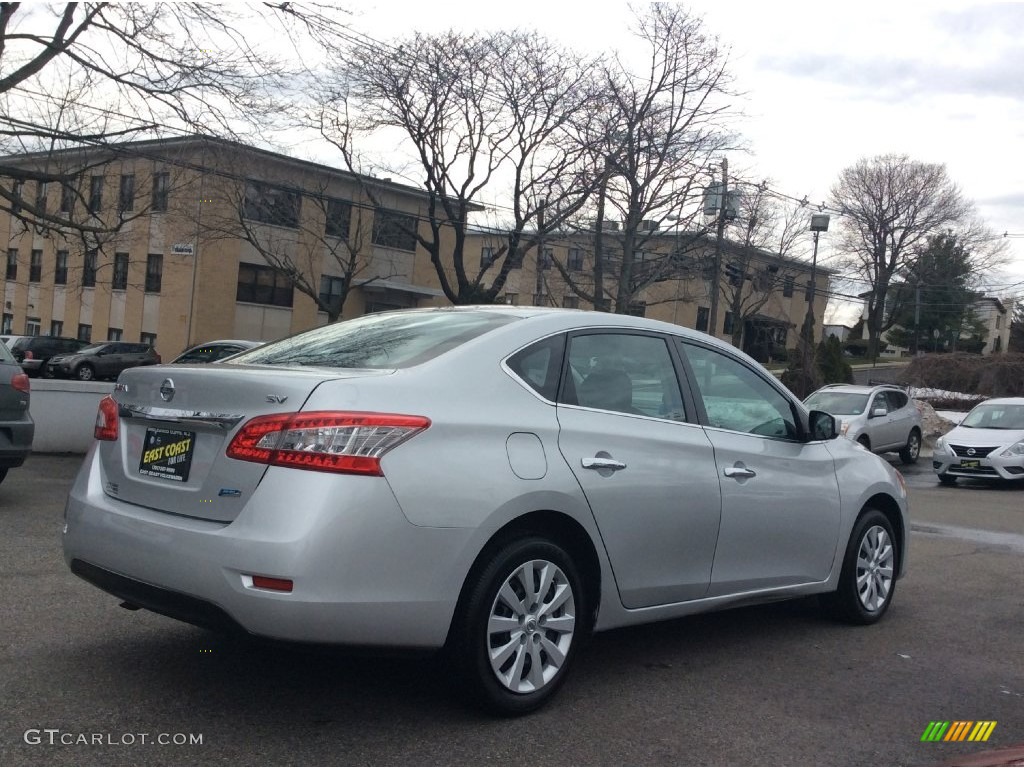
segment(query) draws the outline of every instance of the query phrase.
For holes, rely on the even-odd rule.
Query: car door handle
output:
[[[610,470],[615,471],[624,469],[628,466],[623,462],[618,461],[611,458],[599,457],[585,458],[581,460],[582,468],[600,470]]]
[[[723,474],[727,477],[738,479],[745,479],[755,477],[757,472],[744,466],[740,465],[740,466],[727,467],[723,470]]]

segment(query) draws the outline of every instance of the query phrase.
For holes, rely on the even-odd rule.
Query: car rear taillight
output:
[[[26,393],[30,393],[30,380],[26,373],[17,373],[12,376],[10,384],[16,390]]]
[[[31,350],[27,350],[24,354],[24,358],[22,359],[29,360],[34,359],[34,355],[32,351]]]
[[[113,441],[118,439],[119,421],[118,404],[109,394],[100,401],[95,423],[94,436],[97,440]]]
[[[257,417],[245,424],[231,441],[226,452],[229,458],[272,465],[341,473],[381,476],[380,459],[388,451],[430,426],[430,419],[420,416],[377,413],[320,411],[315,412],[280,414]]]
[[[162,359],[160,355],[157,352],[156,357],[156,364],[160,364],[162,363]]]

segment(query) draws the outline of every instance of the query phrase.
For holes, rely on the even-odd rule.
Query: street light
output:
[[[813,361],[814,330],[814,304],[816,296],[816,267],[819,236],[821,232],[828,230],[830,219],[829,214],[812,214],[809,228],[813,235],[812,267],[807,310],[801,334],[803,342],[803,391],[800,397],[805,397],[809,394],[808,390],[811,379],[810,372]]]

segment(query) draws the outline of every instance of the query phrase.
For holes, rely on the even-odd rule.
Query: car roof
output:
[[[824,386],[817,390],[814,394],[825,391],[832,391],[859,394],[869,394],[879,390],[892,390],[905,391],[901,385],[891,384],[865,385],[847,384],[830,384]]]
[[[1019,405],[1024,406],[1024,397],[1005,397],[1003,398],[989,398],[977,404],[979,405]]]

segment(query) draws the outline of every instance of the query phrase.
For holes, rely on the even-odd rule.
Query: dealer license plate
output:
[[[195,443],[195,432],[161,428],[147,428],[139,468],[139,474],[177,482],[186,482],[189,475]]]
[[[980,460],[974,459],[961,459],[960,464],[961,468],[968,468],[975,469],[980,468]]]

